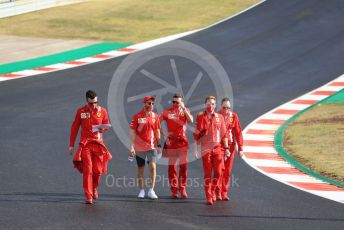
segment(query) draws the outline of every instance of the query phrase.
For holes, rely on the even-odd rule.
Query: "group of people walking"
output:
[[[187,199],[188,160],[189,142],[187,135],[187,125],[194,122],[194,118],[189,109],[185,106],[183,95],[175,94],[172,99],[172,106],[166,109],[160,114],[154,113],[155,96],[147,96],[143,97],[143,108],[132,117],[129,134],[130,144],[128,156],[135,159],[138,167],[138,185],[140,189],[138,197],[142,199],[146,196],[144,186],[144,166],[149,164],[149,189],[147,195],[150,199],[159,199],[154,190],[156,174],[156,162],[162,157],[168,158],[168,179],[172,198],[176,199],[180,198]],[[240,124],[237,114],[231,111],[231,99],[223,98],[221,102],[221,109],[216,113],[216,98],[212,96],[207,96],[204,102],[204,111],[198,113],[196,117],[196,125],[193,135],[194,141],[193,152],[195,159],[202,158],[204,175],[204,184],[206,204],[210,205],[219,200],[229,201],[228,191],[230,186],[231,169],[233,165],[234,155],[236,148],[239,156],[243,156],[243,141]],[[73,159],[74,165],[83,175],[83,185],[87,203],[92,204],[94,199],[98,198],[97,188],[99,184],[101,174],[106,172],[107,161],[111,159],[111,155],[103,143],[102,133],[110,127],[108,116],[106,110],[98,105],[95,91],[87,91],[86,96],[87,104],[78,110],[71,129],[70,144],[70,153],[74,153],[74,143],[80,126],[82,127],[79,147]],[[166,123],[166,131],[162,127],[162,122]],[[179,162],[179,174],[176,170]],[[165,140],[163,145],[161,139]]]

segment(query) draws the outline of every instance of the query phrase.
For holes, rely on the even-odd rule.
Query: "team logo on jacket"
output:
[[[155,123],[155,118],[152,118],[152,123]]]
[[[81,115],[81,119],[85,119],[90,118],[90,113],[81,113],[80,117]]]
[[[101,118],[99,117],[101,117],[101,112],[97,112],[97,117]]]
[[[168,114],[168,119],[176,119],[176,114]]]
[[[220,121],[219,117],[216,117],[216,123],[219,123]]]
[[[141,124],[145,124],[146,122],[146,118],[138,118],[138,123]]]
[[[232,123],[233,121],[233,117],[230,117],[229,122]]]

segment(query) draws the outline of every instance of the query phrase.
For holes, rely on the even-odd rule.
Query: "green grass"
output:
[[[302,164],[315,172],[339,182],[344,183],[344,102],[334,103],[321,104],[306,112],[299,117],[286,128],[283,138],[283,145],[287,153],[289,154]]]
[[[204,0],[108,0],[95,0],[87,2],[53,8],[2,19],[0,19],[0,34],[7,35],[72,39],[87,39],[103,41],[124,42],[128,42],[135,43],[190,30],[197,29],[236,13],[258,2],[257,0],[218,0],[214,1]]]
[[[95,55],[101,53],[110,51],[115,50],[129,46],[131,44],[123,43],[107,43],[99,43],[92,45],[59,53],[54,54],[31,59],[22,61],[4,64],[0,65],[0,74],[6,74],[18,71],[36,68],[44,66],[49,65],[66,62]]]

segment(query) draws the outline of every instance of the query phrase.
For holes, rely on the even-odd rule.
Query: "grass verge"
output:
[[[291,123],[289,125],[286,129],[283,138],[283,146],[288,154],[293,157],[302,164],[315,172],[339,182],[344,183],[344,109],[344,102],[337,102],[335,103],[330,103],[320,104],[303,114]]]
[[[214,1],[204,0],[129,0],[95,0],[82,3],[57,7],[12,17],[6,18],[0,20],[0,34],[9,35],[36,37],[79,39],[136,43],[156,38],[203,27],[240,11],[258,2],[257,0],[218,0]]]

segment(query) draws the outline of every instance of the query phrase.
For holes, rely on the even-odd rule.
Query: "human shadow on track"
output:
[[[303,217],[296,217],[278,216],[256,216],[238,215],[198,215],[199,217],[216,218],[237,218],[256,219],[267,219],[292,220],[300,220],[319,221],[323,221],[340,222],[344,222],[344,219],[330,218],[321,218]]]
[[[23,202],[44,203],[77,203],[84,202],[84,197],[82,194],[72,193],[7,193],[3,194],[0,194],[0,202]],[[135,202],[139,203],[146,202],[171,203],[202,203],[205,201],[202,199],[193,198],[185,199],[173,199],[168,196],[160,196],[158,200],[152,200],[148,198],[143,199],[139,199],[134,195],[112,195],[106,194],[102,195],[100,194],[101,198],[96,202]]]
[[[0,203],[5,202],[35,203],[55,203],[84,204],[84,198],[82,194],[74,193],[5,193],[0,195]],[[134,195],[115,195],[103,194],[100,199],[95,202],[98,203],[127,202],[142,203],[142,202],[149,203],[174,203],[175,205],[189,203],[196,203],[203,204],[205,200],[196,198],[180,199],[173,199],[168,196],[162,196],[157,200],[143,199],[139,199]],[[201,217],[212,218],[228,218],[235,219],[233,218],[248,219],[266,219],[289,220],[321,221],[338,222],[344,222],[344,219],[338,218],[324,218],[304,217],[282,216],[278,216],[238,215],[209,215],[199,214],[195,216]]]

